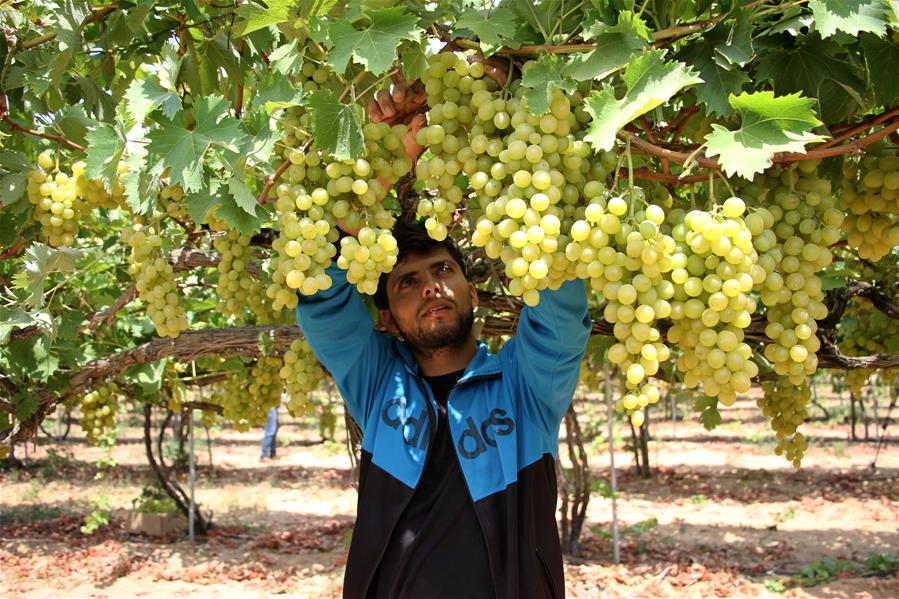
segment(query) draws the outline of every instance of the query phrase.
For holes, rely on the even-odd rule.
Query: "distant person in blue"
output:
[[[398,223],[394,230],[400,252],[393,272],[382,276],[374,299],[389,335],[376,331],[368,309],[341,269],[333,265],[328,271],[334,286],[313,296],[301,296],[297,311],[298,324],[322,363],[334,377],[349,413],[363,432],[357,515],[345,573],[344,597],[355,599],[563,598],[565,593],[563,563],[555,515],[557,496],[555,465],[560,424],[574,393],[591,325],[583,281],[567,281],[558,290],[541,292],[539,305],[522,309],[515,335],[494,355],[474,336],[473,312],[479,301],[475,286],[468,280],[466,262],[451,238],[437,242],[428,236],[423,226]],[[390,121],[389,116],[401,113],[410,88],[395,86],[392,92],[379,93],[368,108],[373,120]]]
[[[276,446],[277,442],[276,438],[279,427],[278,412],[278,407],[274,407],[269,410],[262,440],[261,449],[260,461],[273,460],[276,456]]]

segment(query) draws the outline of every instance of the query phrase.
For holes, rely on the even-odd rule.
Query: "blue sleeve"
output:
[[[381,379],[389,370],[389,363],[393,355],[389,338],[374,329],[372,318],[365,304],[353,286],[346,281],[345,271],[333,265],[326,270],[333,281],[332,287],[311,296],[301,296],[296,311],[298,325],[318,358],[333,377],[343,397],[350,414],[364,431],[375,402],[375,394]]]
[[[558,290],[545,290],[540,293],[540,303],[534,307],[525,307],[521,313],[515,336],[503,348],[514,362],[522,383],[529,391],[534,403],[534,413],[546,430],[556,431],[574,395],[579,378],[581,364],[591,330],[592,322],[587,312],[587,298],[583,280],[566,281]]]

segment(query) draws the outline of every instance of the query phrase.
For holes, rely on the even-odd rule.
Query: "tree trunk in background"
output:
[[[566,442],[569,460],[573,466],[568,474],[561,467],[561,460],[557,461],[556,467],[560,493],[562,513],[560,531],[562,549],[563,553],[573,556],[579,556],[579,540],[584,524],[591,491],[591,475],[582,433],[573,402],[566,412],[564,419],[566,431]]]

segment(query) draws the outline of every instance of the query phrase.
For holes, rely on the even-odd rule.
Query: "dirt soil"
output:
[[[875,575],[863,564],[872,553],[899,559],[899,438],[895,430],[882,447],[872,470],[878,444],[872,441],[850,442],[846,424],[810,424],[805,427],[812,445],[799,472],[773,453],[774,442],[750,397],[723,412],[724,424],[707,433],[690,414],[685,421],[654,420],[650,448],[651,478],[640,478],[625,444],[631,434],[622,425],[616,447],[621,564],[613,564],[611,541],[612,501],[595,491],[589,505],[580,556],[565,558],[567,597],[795,597],[891,599],[899,598],[899,573]],[[212,465],[202,428],[198,437],[196,498],[215,524],[207,535],[193,544],[183,536],[164,539],[126,532],[130,504],[150,478],[139,423],[123,426],[112,454],[117,466],[97,480],[100,450],[86,445],[77,423],[64,443],[44,437],[16,453],[26,466],[0,472],[0,597],[54,597],[266,597],[327,598],[340,596],[347,545],[357,507],[351,465],[342,441],[321,444],[315,424],[284,418],[276,461],[259,462],[260,430],[242,434],[226,428],[211,431]],[[111,507],[110,524],[89,536],[80,531],[94,500],[104,497]],[[609,458],[603,437],[588,447],[594,479],[609,480]],[[847,562],[850,569],[825,567],[821,585],[810,586],[813,566]],[[582,421],[589,430],[591,415],[605,408],[581,403]],[[596,431],[606,426],[594,416]],[[187,474],[178,477],[187,489]],[[835,397],[826,406],[837,409]]]

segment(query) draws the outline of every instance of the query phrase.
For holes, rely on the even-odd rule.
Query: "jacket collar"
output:
[[[496,356],[489,351],[485,343],[479,340],[476,353],[464,370],[463,374],[460,378],[459,382],[463,382],[472,378],[484,376],[495,376],[501,374],[501,370],[500,363]],[[420,367],[407,345],[403,342],[396,340],[396,348],[399,355],[403,362],[406,369],[417,376],[421,376]]]

